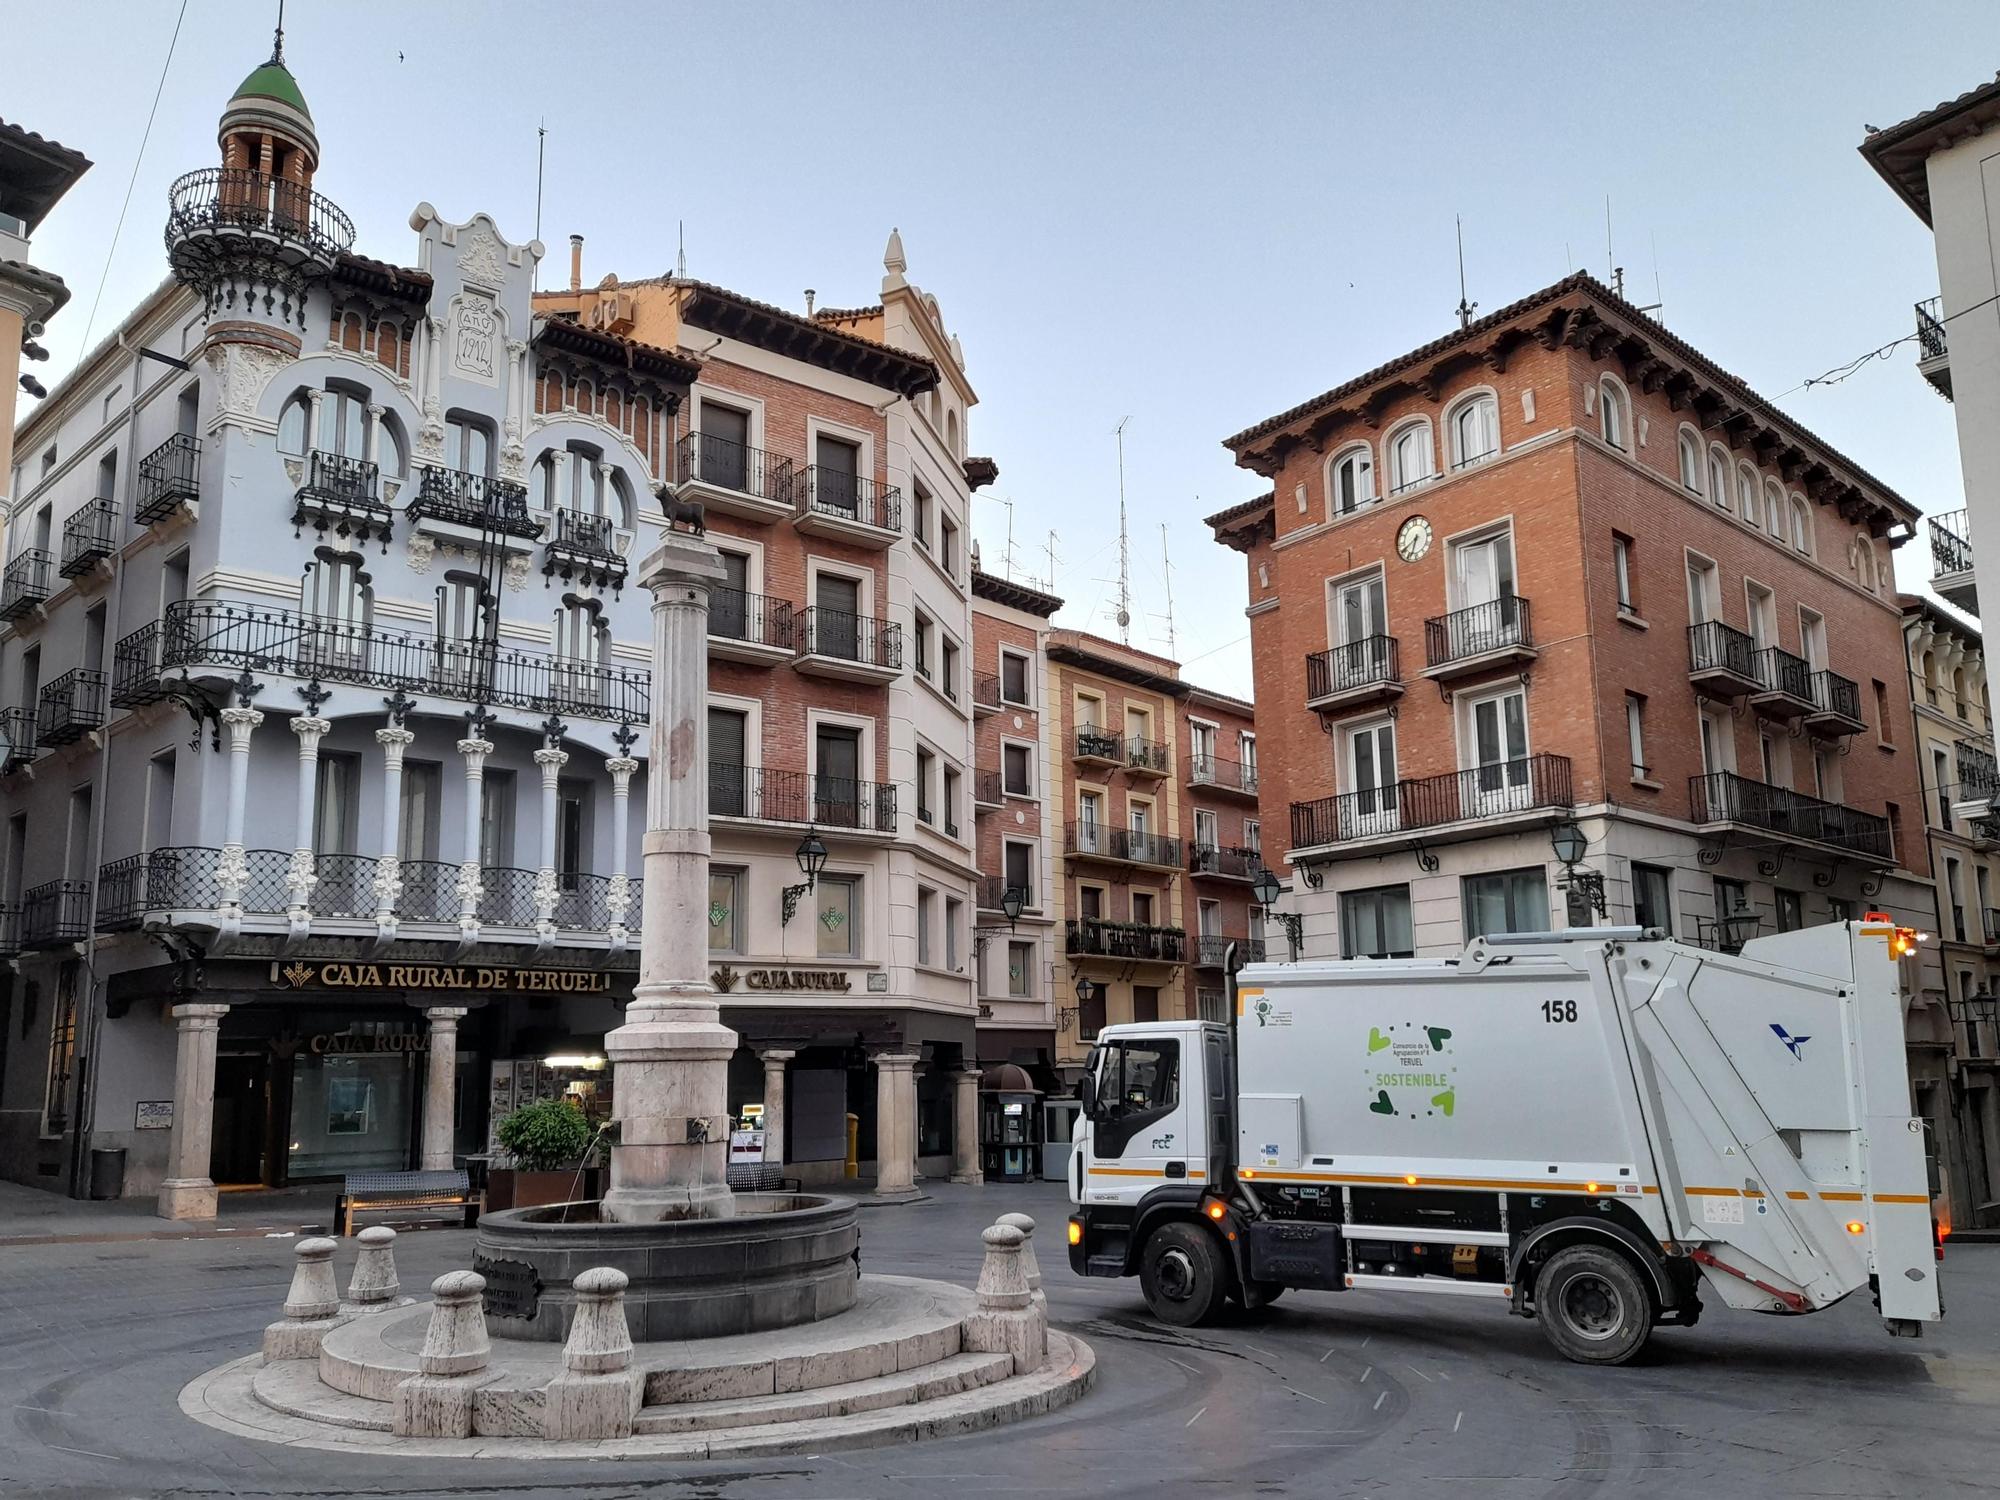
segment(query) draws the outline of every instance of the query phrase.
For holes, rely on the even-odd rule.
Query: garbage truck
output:
[[[1758,937],[1733,954],[1686,945],[1636,927],[1478,937],[1453,957],[1254,964],[1233,976],[1228,1019],[1127,1023],[1102,1028],[1088,1059],[1070,1175],[1070,1267],[1082,1276],[1137,1276],[1152,1315],[1181,1327],[1269,1304],[1288,1289],[1484,1298],[1538,1321],[1556,1351],[1575,1362],[1618,1365],[1637,1355],[1657,1325],[1693,1326],[1708,1294],[1728,1307],[1785,1316],[1818,1312],[1867,1287],[1891,1335],[1914,1336],[1943,1315],[1925,1124],[1911,1113],[1898,956],[1914,935],[1882,919]]]

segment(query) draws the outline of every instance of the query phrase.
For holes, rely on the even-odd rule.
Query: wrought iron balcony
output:
[[[1932,560],[1932,586],[1937,593],[1956,606],[1971,612],[1978,611],[1968,509],[1962,509],[1927,518]]]
[[[106,676],[101,670],[78,668],[60,675],[42,688],[39,700],[37,737],[41,747],[47,749],[73,743],[85,734],[102,726],[105,714]]]
[[[709,815],[861,832],[891,834],[896,830],[897,787],[893,784],[712,761],[709,782]]]
[[[1182,860],[1182,841],[1177,837],[1169,837],[1142,830],[1072,820],[1066,826],[1066,850],[1069,854],[1112,861],[1178,869]]]
[[[1181,928],[1113,922],[1092,918],[1068,919],[1065,925],[1065,952],[1071,956],[1099,957],[1138,962],[1183,963],[1187,957],[1186,932]]]
[[[323,450],[313,450],[308,457],[305,479],[295,494],[294,527],[312,526],[321,536],[330,534],[362,544],[390,539],[394,514],[379,493],[379,466],[374,462]]]
[[[1795,718],[1813,710],[1812,668],[1805,659],[1771,645],[1755,651],[1752,657],[1753,673],[1759,686],[1751,700],[1754,706],[1781,717]]]
[[[2000,788],[2000,768],[1993,751],[1979,744],[1961,740],[1955,747],[1955,755],[1958,793],[1953,802],[1989,801]]]
[[[610,516],[561,508],[553,512],[553,526],[547,539],[544,574],[558,576],[567,581],[578,576],[614,589],[621,588],[628,571],[626,562],[616,549],[616,526]]]
[[[1074,731],[1072,756],[1076,760],[1099,761],[1115,764],[1122,763],[1125,757],[1123,741],[1117,736],[1091,725],[1082,725]]]
[[[1228,792],[1254,797],[1259,789],[1257,767],[1198,753],[1190,758],[1189,786],[1215,791]]]
[[[1290,804],[1293,851],[1440,828],[1452,824],[1572,807],[1571,760],[1561,755],[1542,753],[1450,773],[1398,781],[1379,788],[1356,791]]]
[[[1534,655],[1530,602],[1519,596],[1507,595],[1426,620],[1425,624],[1427,675],[1448,676],[1509,660],[1529,658]]]
[[[885,620],[812,605],[798,613],[797,648],[800,667],[827,675],[870,681],[883,680],[900,672],[903,662],[903,636],[901,626]]]
[[[1188,870],[1192,875],[1249,882],[1263,868],[1259,851],[1237,846],[1208,845],[1196,843],[1189,846]]]
[[[53,880],[29,889],[22,896],[21,951],[44,951],[84,940],[89,934],[92,884],[87,881]]]
[[[477,530],[489,527],[503,535],[532,540],[541,536],[542,522],[529,514],[525,486],[518,482],[436,465],[424,465],[419,469],[417,494],[406,507],[410,520],[429,519]]]
[[[580,717],[639,723],[649,718],[649,672],[574,662],[548,654],[429,634],[372,627],[280,609],[207,601],[171,604],[164,623],[159,666],[229,679],[246,668],[258,673],[406,689],[462,701],[483,697],[486,702],[543,713],[553,710]]]
[[[849,535],[848,527],[885,534],[901,532],[901,499],[899,487],[878,485],[873,479],[813,464],[796,471],[795,492],[799,520],[804,529],[830,530],[835,535]]]
[[[119,640],[114,647],[110,703],[114,708],[132,709],[156,702],[167,695],[160,674],[162,631],[158,622],[151,622]]]
[[[1135,775],[1165,777],[1171,773],[1171,749],[1164,741],[1136,735],[1127,737],[1124,743],[1124,762],[1128,770]]]
[[[781,660],[796,651],[796,612],[791,602],[729,588],[714,588],[710,593],[707,630],[710,638],[710,655],[758,663]]]
[[[1398,639],[1388,635],[1374,635],[1306,655],[1306,707],[1319,711],[1345,705],[1357,707],[1400,695],[1403,690],[1400,671]]]
[[[151,526],[171,516],[181,505],[197,503],[200,497],[199,474],[200,440],[191,434],[176,433],[141,460],[138,470],[134,520],[139,526]]]
[[[1860,859],[1887,865],[1895,860],[1888,819],[1729,772],[1713,772],[1690,777],[1691,817],[1696,824],[1734,823],[1838,849]]]
[[[1761,683],[1757,675],[1755,642],[1749,634],[1713,619],[1692,625],[1688,629],[1689,675],[1694,685],[1731,695],[1756,691]]]
[[[17,956],[22,950],[21,938],[22,912],[21,904],[17,902],[0,902],[0,958],[11,958]]]
[[[972,699],[975,715],[983,716],[999,712],[1002,706],[999,674],[979,674],[974,676],[972,684]]]
[[[1917,368],[1941,395],[1949,399],[1954,398],[1949,357],[1948,339],[1940,296],[1915,303],[1914,307],[1916,336],[1918,344]]]
[[[0,578],[0,620],[14,621],[30,613],[50,596],[53,560],[49,551],[29,547],[8,562]]]
[[[1199,968],[1220,968],[1224,966],[1228,948],[1232,943],[1236,946],[1238,959],[1244,964],[1264,962],[1266,955],[1265,939],[1257,937],[1204,934],[1196,937],[1195,966]]]
[[[38,708],[22,706],[0,709],[0,774],[8,773],[33,762],[39,752],[38,737]]]
[[[178,266],[189,254],[190,242],[216,238],[246,236],[277,241],[328,265],[352,247],[355,228],[346,214],[324,196],[292,181],[241,168],[205,168],[182,175],[171,187],[166,243]]]
[[[1005,908],[1003,903],[1010,886],[1005,876],[980,876],[976,886],[976,906],[981,911],[1003,912]],[[1031,885],[1017,887],[1021,895],[1021,905],[1024,910],[1035,910],[1040,906]]]
[[[64,521],[59,571],[64,578],[75,578],[91,570],[100,561],[109,558],[117,549],[117,508],[111,500],[98,497],[81,507]]]
[[[973,801],[977,808],[996,808],[1002,806],[1004,801],[1002,773],[998,770],[976,770],[973,779]]]
[[[1983,911],[1983,939],[1986,946],[2000,946],[2000,909],[1986,908]]]
[[[677,484],[699,488],[699,498],[706,507],[752,520],[774,520],[793,511],[795,463],[789,458],[706,433],[689,432],[678,441],[675,452],[675,473]]]
[[[1829,669],[1812,673],[1810,686],[1814,709],[1807,717],[1807,727],[1830,733],[1841,734],[1858,732],[1865,727],[1857,682]]]

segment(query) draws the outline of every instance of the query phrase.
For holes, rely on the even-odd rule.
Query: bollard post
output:
[[[342,1321],[339,1293],[332,1262],[337,1243],[330,1238],[312,1237],[300,1240],[294,1247],[295,1265],[281,1320],[265,1327],[262,1352],[267,1361],[317,1359],[322,1338]]]
[[[1015,1375],[1030,1373],[1042,1365],[1045,1349],[1045,1322],[1028,1283],[1021,1252],[1026,1239],[1019,1229],[1008,1224],[997,1224],[981,1232],[985,1253],[976,1289],[978,1308],[963,1324],[963,1347],[970,1352],[1010,1354]]]
[[[1042,1320],[1043,1334],[1043,1354],[1047,1355],[1048,1301],[1044,1290],[1036,1252],[1032,1242],[1036,1227],[1035,1219],[1021,1212],[1001,1215],[996,1223],[1019,1229],[1023,1237],[1022,1262],[1032,1301]]]
[[[361,1231],[358,1237],[360,1249],[348,1286],[348,1304],[353,1311],[379,1311],[396,1307],[400,1290],[394,1260],[395,1231],[385,1226],[374,1226]]]
[[[563,1351],[564,1370],[545,1390],[544,1435],[552,1440],[596,1440],[629,1436],[643,1398],[643,1374],[631,1369],[633,1345],[623,1307],[628,1275],[611,1267],[586,1269],[574,1279],[575,1307]]]
[[[483,1309],[484,1278],[475,1272],[463,1271],[443,1274],[432,1283],[433,1301],[424,1341],[418,1355],[419,1372],[396,1386],[393,1431],[398,1436],[463,1437],[471,1435],[475,1392],[491,1353]]]

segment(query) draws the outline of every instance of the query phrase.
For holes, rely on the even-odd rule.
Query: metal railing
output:
[[[893,784],[711,761],[709,781],[709,813],[715,817],[730,817],[892,834],[896,828],[897,787]]]
[[[397,913],[402,920],[420,922],[455,922],[459,919],[461,903],[457,888],[460,868],[456,863],[437,860],[401,861],[398,872],[403,888],[397,903]]]
[[[692,432],[682,435],[676,446],[676,480],[681,483],[695,482],[759,498],[779,505],[790,505],[793,499],[794,463],[788,458],[706,433]]]
[[[376,462],[316,448],[309,454],[306,478],[299,491],[300,498],[311,497],[334,505],[370,507],[378,504],[380,470]]]
[[[407,514],[413,519],[425,517],[477,529],[489,525],[502,534],[531,539],[540,536],[543,523],[529,514],[525,486],[519,482],[435,465],[424,465],[419,468],[417,495],[407,505]]]
[[[1828,669],[1824,669],[1811,674],[1811,697],[1818,712],[1859,724],[1862,720],[1861,701],[1857,682]]]
[[[1120,761],[1124,758],[1123,743],[1118,736],[1089,725],[1076,728],[1073,738],[1073,756],[1079,758],[1098,759],[1112,761]]]
[[[1257,851],[1239,846],[1225,846],[1194,843],[1189,846],[1188,870],[1193,874],[1246,880],[1253,879],[1262,866],[1261,856]]]
[[[1688,630],[1689,673],[1727,672],[1746,681],[1756,681],[1754,658],[1757,649],[1751,636],[1720,621],[1711,620],[1691,625]]]
[[[1004,876],[980,876],[976,886],[976,902],[978,909],[989,911],[1004,911],[1003,902],[1008,890],[1012,888]],[[1023,910],[1034,910],[1039,906],[1031,886],[1019,886]]]
[[[1136,735],[1124,740],[1124,759],[1128,769],[1164,775],[1170,771],[1170,748],[1164,741]]]
[[[1914,303],[1916,337],[1919,345],[1919,360],[1928,360],[1948,357],[1948,337],[1944,323],[1940,296]]]
[[[63,526],[59,573],[66,578],[75,577],[87,571],[98,561],[112,555],[117,546],[117,508],[110,499],[98,498],[90,501],[66,519]]]
[[[901,530],[901,500],[899,487],[878,485],[873,479],[813,464],[797,471],[795,488],[799,513],[819,515],[891,531]]]
[[[1812,668],[1805,659],[1775,646],[1761,648],[1753,653],[1753,675],[1763,691],[1783,694],[1787,697],[1806,702],[1812,702]]]
[[[792,651],[795,644],[795,608],[789,601],[727,588],[711,589],[707,630],[710,636]]]
[[[1884,860],[1895,858],[1888,819],[1728,772],[1698,774],[1689,779],[1692,820],[1697,823],[1736,822]]]
[[[979,674],[972,679],[972,700],[976,709],[997,713],[1002,705],[999,674]]]
[[[1065,922],[1065,952],[1070,955],[1103,957],[1137,961],[1185,963],[1187,955],[1186,933],[1183,929],[1142,924],[1113,922],[1094,918],[1074,918]]]
[[[536,898],[537,871],[515,867],[481,865],[480,874],[481,891],[476,909],[482,925],[532,927],[538,923],[539,910]]]
[[[134,520],[139,526],[150,526],[167,517],[181,504],[199,501],[200,439],[190,434],[176,433],[141,460],[138,470]]]
[[[27,548],[11,559],[0,574],[0,619],[13,620],[21,617],[48,598],[51,590],[52,555],[45,549]]]
[[[553,710],[588,718],[644,723],[649,715],[650,674],[644,670],[575,662],[548,654],[423,633],[387,629],[287,610],[218,602],[184,602],[168,606],[159,661],[161,668],[227,667],[230,677],[242,668],[288,676],[396,687],[467,700],[480,688],[489,702],[543,713]]]
[[[1182,839],[1140,830],[1098,823],[1071,821],[1066,826],[1066,852],[1118,861],[1179,868],[1182,858]]]
[[[559,549],[583,557],[624,565],[615,548],[615,524],[610,516],[559,507],[553,514],[554,523],[548,543],[551,549]]]
[[[139,707],[158,701],[166,695],[160,675],[161,628],[158,622],[150,622],[118,641],[113,648],[113,675],[109,700],[113,707],[127,709]]]
[[[810,606],[799,612],[798,649],[801,655],[819,656],[890,670],[900,670],[903,662],[903,639],[901,626],[885,620],[818,606]]]
[[[1962,741],[1956,744],[1955,753],[1958,795],[1950,800],[1961,802],[1977,799],[1989,801],[2000,788],[2000,764],[1992,751],[1974,743]]]
[[[1969,510],[1962,509],[1929,517],[1927,523],[1933,563],[1932,578],[1973,571],[1973,553],[1969,533]]]
[[[198,232],[244,231],[268,233],[307,247],[318,259],[329,263],[352,248],[355,233],[351,219],[327,198],[301,184],[248,169],[210,167],[186,173],[171,186],[166,241],[170,251],[182,240]]]
[[[975,805],[997,807],[1003,804],[1003,779],[1000,770],[978,770],[974,772],[973,785],[974,789],[973,798]]]
[[[88,938],[92,887],[89,881],[54,880],[26,890],[22,897],[21,946],[24,951],[39,951]]]
[[[1571,763],[1567,756],[1541,753],[1450,773],[1395,782],[1379,787],[1290,804],[1293,849],[1310,848],[1470,820],[1572,806]]]
[[[19,902],[0,902],[0,958],[10,958],[22,952],[21,935],[22,908]]]
[[[51,748],[72,743],[87,733],[102,726],[105,714],[106,674],[99,669],[77,668],[57,676],[40,690],[37,734],[40,747]]]
[[[1308,703],[1363,688],[1398,682],[1400,678],[1399,644],[1395,636],[1373,635],[1325,650],[1306,654],[1306,697]]]
[[[1520,596],[1508,595],[1458,610],[1425,621],[1427,666],[1436,667],[1506,649],[1531,647],[1532,639],[1530,601]]]
[[[373,918],[377,908],[373,884],[378,862],[374,857],[345,853],[318,854],[314,860],[315,881],[308,896],[308,909],[314,917],[365,919]]]
[[[38,708],[26,705],[0,709],[0,775],[32,763],[38,753]]]
[[[1196,937],[1195,966],[1205,968],[1219,968],[1223,966],[1229,944],[1235,943],[1239,960],[1244,964],[1263,962],[1266,956],[1265,940],[1259,937],[1204,934]]]
[[[1206,754],[1195,754],[1191,759],[1189,780],[1191,785],[1213,787],[1252,794],[1258,790],[1258,775],[1256,765],[1247,765]]]

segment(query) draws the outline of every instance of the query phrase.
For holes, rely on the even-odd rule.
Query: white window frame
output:
[[[1607,445],[1629,455],[1634,449],[1635,438],[1634,425],[1635,420],[1629,394],[1623,382],[1607,372],[1598,378],[1599,435]]]
[[[1715,559],[1690,549],[1684,549],[1684,569],[1686,580],[1689,585],[1688,604],[1691,625],[1723,620],[1719,566]],[[1698,576],[1701,582],[1703,608],[1699,619],[1695,618],[1693,586]]]
[[[1763,484],[1765,514],[1764,519],[1764,528],[1768,534],[1781,542],[1789,542],[1789,508],[1784,490],[1777,480],[1766,478]]]
[[[1446,591],[1448,612],[1468,607],[1460,586],[1459,553],[1468,548],[1482,546],[1505,537],[1508,546],[1514,582],[1513,592],[1518,593],[1520,583],[1518,550],[1513,547],[1513,520],[1511,514],[1445,538],[1443,543],[1446,566]]]
[[[1424,487],[1437,479],[1437,452],[1429,418],[1420,417],[1402,422],[1391,428],[1384,440],[1384,462],[1389,471],[1390,482],[1386,491],[1388,498],[1395,498]],[[1413,477],[1404,475],[1398,462],[1398,447],[1405,436],[1421,433],[1424,470]]]
[[[712,400],[716,405],[747,413],[747,446],[760,451],[765,450],[765,401],[761,398],[697,381],[691,389],[692,405],[690,431],[701,432],[706,430],[701,419],[704,405]]]
[[[1698,496],[1703,494],[1706,463],[1706,455],[1698,433],[1690,426],[1683,424],[1677,429],[1677,453],[1682,487],[1688,492]]]
[[[1351,442],[1338,449],[1327,460],[1324,471],[1327,519],[1336,520],[1345,515],[1358,514],[1381,498],[1381,493],[1376,483],[1376,457],[1372,445],[1366,442]],[[1339,479],[1341,468],[1354,459],[1365,459],[1367,468],[1365,475],[1365,493],[1358,493],[1353,511],[1343,511],[1340,506]]]
[[[1046,893],[1042,888],[1046,883],[1042,877],[1039,840],[1005,833],[1002,838],[1002,857],[998,874],[1004,890],[1006,886],[1007,866],[1006,852],[1009,848],[1020,847],[1029,850],[1029,869],[1030,881],[1023,907],[1024,911],[1039,911],[1043,909]]]
[[[1802,495],[1795,492],[1788,496],[1787,512],[1790,520],[1789,542],[1795,551],[1809,558],[1814,556],[1812,514],[1808,503]]]
[[[857,478],[870,486],[874,485],[876,471],[874,434],[865,429],[855,427],[824,417],[808,414],[805,424],[804,467],[816,463],[817,439],[822,435],[857,444],[859,448],[857,463]]]
[[[1644,718],[1645,699],[1643,695],[1627,692],[1625,696],[1628,743],[1631,759],[1631,777],[1636,781],[1650,778],[1651,768],[1646,756]]]
[[[1012,707],[1034,708],[1036,685],[1034,667],[1034,658],[1030,653],[1002,645],[997,652],[997,664],[1000,683],[1000,702]],[[1022,662],[1024,690],[1031,696],[1024,700],[1015,700],[1005,697],[1006,663],[1009,658]]]
[[[1501,436],[1497,393],[1490,387],[1480,387],[1462,394],[1447,411],[1445,420],[1448,443],[1451,452],[1450,471],[1455,472],[1498,458],[1503,451]],[[1490,447],[1480,453],[1468,455],[1460,447],[1460,418],[1473,409],[1484,410],[1490,425]]]
[[[1720,444],[1711,444],[1706,453],[1706,478],[1710,502],[1726,512],[1733,510],[1731,475],[1732,467],[1727,451]]]
[[[1737,464],[1735,473],[1739,518],[1744,524],[1761,530],[1762,482],[1755,469],[1747,463]]]
[[[1041,798],[1039,764],[1036,752],[1040,748],[1037,740],[1003,734],[1000,738],[1000,770],[1002,778],[1001,788],[1003,797],[1018,800],[1039,802]],[[1006,751],[1017,748],[1025,753],[1029,770],[1028,791],[1019,793],[1008,790],[1006,778]]]
[[[876,577],[872,569],[845,563],[815,555],[808,555],[806,562],[806,597],[800,609],[814,606],[817,593],[817,581],[822,574],[858,582],[860,586],[858,593],[860,601],[859,614],[862,619],[871,620],[877,617],[874,605]]]

